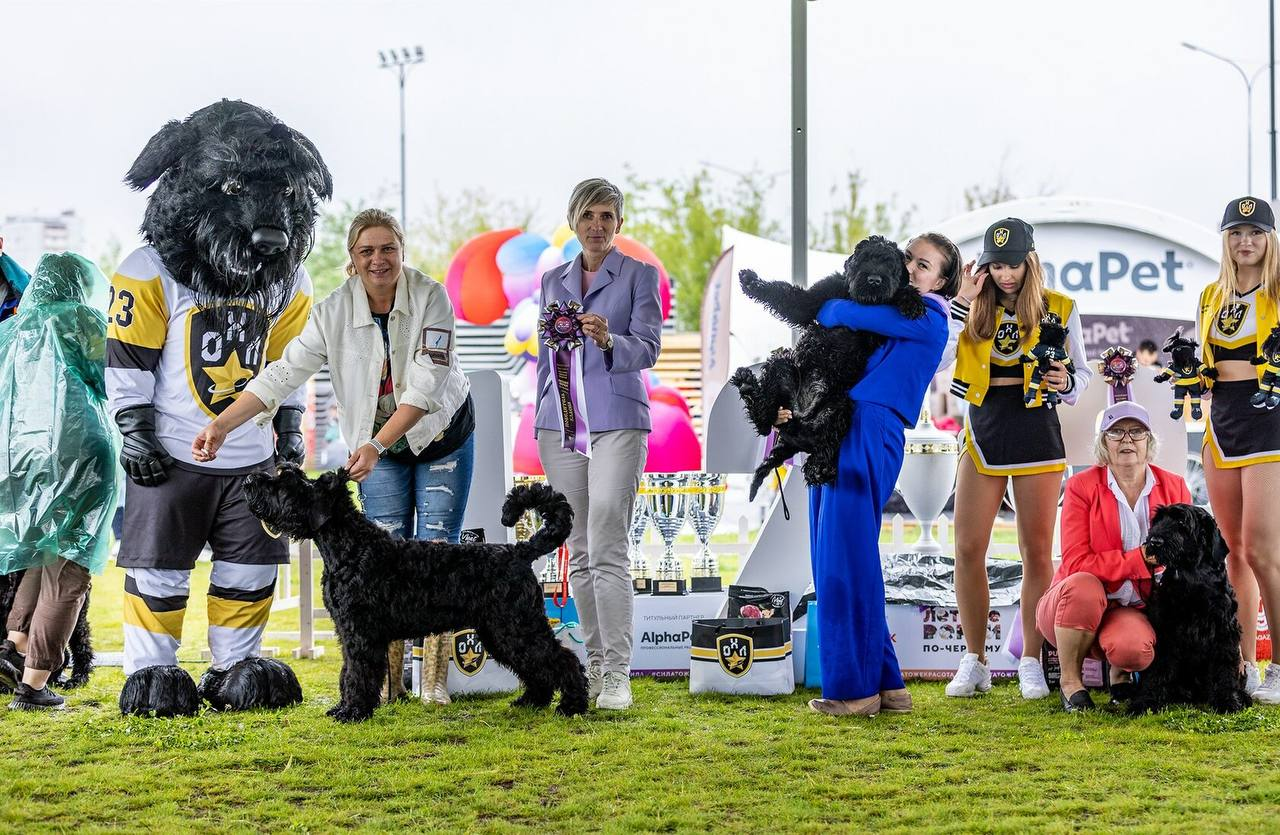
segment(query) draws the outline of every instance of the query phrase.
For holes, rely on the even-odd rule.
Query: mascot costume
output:
[[[288,542],[268,532],[248,510],[242,483],[250,473],[274,470],[277,460],[298,463],[303,457],[301,392],[282,405],[273,419],[274,431],[250,422],[230,434],[216,462],[196,465],[190,453],[195,434],[234,401],[254,374],[281,355],[286,344],[301,331],[312,305],[312,284],[302,264],[311,247],[318,200],[331,198],[332,178],[312,142],[264,110],[244,102],[223,100],[164,126],[145,146],[124,179],[136,191],[158,183],[149,199],[141,231],[147,245],[128,255],[112,280],[108,327],[106,378],[112,415],[124,438],[120,459],[128,478],[123,533],[117,564],[125,569],[124,666],[127,679],[120,696],[121,713],[162,716],[195,714],[202,698],[218,709],[280,707],[301,701],[301,688],[288,665],[258,657],[280,564],[288,563]],[[208,593],[208,638],[213,661],[198,687],[177,662],[192,568],[206,542],[212,550],[213,566]]]

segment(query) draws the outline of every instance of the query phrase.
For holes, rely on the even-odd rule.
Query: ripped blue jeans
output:
[[[445,457],[429,463],[406,463],[387,458],[380,460],[365,481],[359,485],[359,493],[366,517],[398,538],[408,538],[409,533],[417,540],[443,540],[458,543],[472,478],[474,452],[474,434],[459,449]]]

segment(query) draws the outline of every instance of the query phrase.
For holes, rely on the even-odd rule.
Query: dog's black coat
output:
[[[183,121],[170,121],[151,138],[126,175],[126,183],[139,191],[159,181],[148,202],[140,233],[155,248],[176,281],[189,288],[202,308],[224,308],[225,301],[250,302],[266,316],[249,318],[249,327],[265,327],[288,305],[293,276],[311,249],[318,198],[328,199],[332,193],[332,177],[312,142],[265,110],[242,101],[223,100],[196,111]]]
[[[86,684],[93,669],[93,649],[88,616],[90,592],[87,591],[69,642],[68,651],[70,659],[71,674],[67,677],[61,676],[66,670],[67,662],[51,673],[49,685],[61,689],[72,689]],[[17,572],[7,575],[0,575],[0,641],[8,637],[7,622],[23,572]]]
[[[570,535],[573,513],[564,497],[544,485],[518,486],[508,495],[502,514],[503,524],[512,526],[523,512],[532,508],[540,514],[544,526],[527,542],[515,544],[459,544],[395,539],[368,519],[354,506],[345,471],[330,472],[312,482],[297,467],[285,466],[275,475],[250,475],[245,484],[250,510],[270,527],[298,539],[314,539],[324,561],[323,597],[342,645],[344,660],[340,683],[340,701],[328,714],[341,721],[367,720],[378,705],[387,670],[387,645],[394,641],[474,627],[491,658],[513,670],[526,687],[516,706],[546,707],[559,689],[561,696],[557,711],[567,716],[584,713],[588,704],[585,674],[575,654],[558,642],[546,618],[542,591],[530,563],[557,548]]]
[[[907,318],[916,319],[926,314],[922,296],[910,285],[903,252],[895,243],[877,235],[859,242],[843,269],[805,289],[780,281],[764,281],[748,269],[739,274],[745,295],[763,304],[774,316],[803,331],[794,348],[777,348],[764,364],[758,377],[750,368],[739,368],[728,381],[740,391],[749,420],[760,435],[767,436],[774,428],[779,408],[789,408],[794,416],[779,428],[777,443],[756,470],[750,488],[751,499],[769,472],[800,451],[809,453],[803,469],[808,485],[835,483],[839,448],[851,425],[852,403],[847,393],[862,376],[871,353],[885,341],[883,336],[842,327],[826,328],[814,324],[822,304],[836,298],[870,305],[892,304]]]
[[[1146,551],[1165,567],[1160,581],[1154,585],[1146,610],[1156,636],[1155,658],[1151,666],[1138,674],[1136,693],[1128,708],[1135,715],[1177,704],[1203,704],[1220,713],[1241,711],[1250,705],[1240,655],[1241,630],[1237,618],[1237,602],[1226,573],[1227,548],[1212,517],[1206,509],[1180,503],[1157,509],[1146,542]]]

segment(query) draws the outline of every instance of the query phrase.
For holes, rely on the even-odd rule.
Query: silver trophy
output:
[[[629,566],[635,594],[648,594],[652,592],[652,579],[649,575],[649,566],[640,546],[649,523],[646,496],[637,493],[634,503],[630,526],[628,532],[628,546]]]
[[[904,431],[906,438],[904,462],[897,481],[898,488],[908,507],[921,525],[920,539],[909,549],[915,553],[943,553],[943,545],[933,537],[933,526],[953,491],[958,463],[959,444],[953,436],[933,426],[927,404],[921,411],[917,425]]]
[[[724,513],[725,497],[727,489],[726,477],[722,474],[698,473],[692,475],[693,492],[689,494],[688,514],[690,523],[701,546],[701,550],[692,567],[691,588],[692,592],[721,592],[722,580],[718,573],[717,560],[710,548],[710,539]]]
[[[556,552],[551,552],[547,556],[539,577],[545,596],[550,597],[558,593],[562,582]],[[517,520],[514,527],[517,542],[528,541],[540,527],[542,522],[540,514],[533,510],[526,510]],[[542,477],[524,475],[513,478],[516,486],[541,483],[545,481]]]
[[[687,474],[670,473],[664,474],[657,473],[647,476],[643,489],[650,516],[664,543],[664,554],[657,567],[657,578],[653,585],[653,595],[682,595],[688,593],[681,563],[676,558],[674,548],[675,539],[685,523],[689,490],[689,478]]]

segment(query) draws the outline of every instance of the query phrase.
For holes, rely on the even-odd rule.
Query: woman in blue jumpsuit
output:
[[[948,339],[946,301],[936,294],[925,293],[926,316],[909,321],[890,305],[862,305],[846,300],[831,300],[821,308],[817,322],[824,327],[845,326],[884,335],[888,340],[871,355],[864,377],[848,392],[855,405],[850,430],[841,445],[836,483],[810,488],[811,559],[817,598],[823,698],[810,701],[812,710],[832,715],[874,715],[880,711],[908,712],[911,708],[886,621],[879,548],[882,510],[894,488],[904,458],[904,428],[914,424]]]

